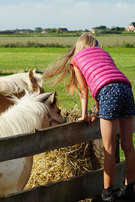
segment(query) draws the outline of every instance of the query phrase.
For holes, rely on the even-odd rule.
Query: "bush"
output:
[[[127,43],[124,42],[124,47],[129,48],[134,48],[135,46],[135,44]]]

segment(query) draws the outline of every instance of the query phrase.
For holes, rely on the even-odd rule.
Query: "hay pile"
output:
[[[52,182],[73,177],[91,170],[96,169],[102,166],[103,153],[100,151],[102,150],[101,146],[101,142],[99,142],[100,148],[96,149],[95,148],[95,144],[98,148],[97,143],[91,142],[89,142],[63,148],[52,150],[54,151],[45,152],[34,156],[34,161],[31,176],[25,188],[26,189],[34,187],[36,185],[44,185],[50,182]],[[81,115],[81,111],[79,111],[76,105],[71,111],[72,112],[66,112],[68,111],[62,108],[61,108],[63,117],[64,116],[66,116],[68,121],[74,121],[78,119]],[[98,160],[96,152],[99,150],[99,151],[100,156]],[[93,153],[93,149],[97,151]],[[99,161],[100,158],[100,163]]]

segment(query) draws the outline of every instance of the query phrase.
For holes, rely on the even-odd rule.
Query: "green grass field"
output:
[[[67,49],[55,48],[0,48],[0,69],[3,70],[11,72],[17,72],[22,70],[25,71],[29,70],[31,68],[42,69],[46,68],[49,63],[50,63],[56,58],[64,51]]]
[[[27,71],[31,68],[35,68],[39,70],[44,69],[57,58],[68,49],[66,48],[58,48],[52,47],[54,48],[0,48],[0,75],[4,75],[4,73]],[[114,60],[118,68],[128,77],[131,82],[133,87],[133,92],[135,96],[135,49],[133,48],[115,47],[112,48],[106,47],[104,49],[109,52],[112,57]],[[80,102],[79,96],[74,95],[68,95],[64,87],[64,83],[66,83],[66,79],[54,88],[49,88],[46,80],[44,85],[45,91],[57,91],[58,95],[59,105],[65,108],[70,111],[71,110],[72,110],[76,103],[79,109],[81,107]],[[89,95],[89,109],[95,103],[90,94]],[[121,150],[121,160],[125,159],[124,158],[123,152]],[[135,143],[135,133],[134,135],[134,145]]]
[[[45,69],[47,66],[49,64],[58,58],[61,54],[67,50],[67,48],[0,48],[0,71],[3,72],[11,72],[26,71],[30,69],[31,68],[41,69]],[[133,48],[127,48],[118,47],[114,48],[105,48],[111,55],[113,58],[116,64],[121,71],[126,74],[126,75],[130,80],[132,82],[134,95],[135,95],[135,56],[134,58],[135,53],[135,49]],[[64,83],[67,81],[64,81],[54,88],[49,88],[47,83],[45,86],[45,90],[48,91],[58,91],[59,105],[61,105],[69,110],[73,108],[76,102],[78,106],[80,109],[80,105],[79,96],[74,95],[72,96],[67,95],[67,93],[64,87]],[[94,102],[94,101],[89,94],[90,99],[89,104],[89,108]]]

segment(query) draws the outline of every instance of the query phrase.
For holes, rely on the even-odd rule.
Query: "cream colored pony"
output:
[[[19,134],[32,132],[36,129],[47,128],[50,124],[50,122],[55,123],[55,121],[60,124],[65,122],[65,119],[61,116],[59,108],[57,108],[56,103],[56,96],[55,92],[39,94],[38,92],[31,94],[27,93],[21,98],[14,97],[11,101],[15,104],[10,107],[7,111],[2,113],[0,117],[0,137],[4,137],[13,136]],[[28,181],[31,172],[33,160],[33,156],[27,157],[0,162],[0,196],[5,195],[16,192],[22,190]]]
[[[31,69],[29,72],[25,73],[21,73],[15,74],[8,76],[0,77],[0,113],[5,111],[9,106],[13,104],[11,100],[8,98],[10,98],[12,94],[18,97],[22,97],[25,93],[26,88],[29,92],[33,92],[37,90],[38,89],[40,89],[41,94],[44,90],[43,89],[43,79],[41,75],[37,73],[36,72],[36,71]]]

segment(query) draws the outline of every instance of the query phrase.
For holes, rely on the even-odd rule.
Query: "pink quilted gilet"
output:
[[[129,80],[127,78],[116,66],[113,60],[109,54],[104,50],[98,47],[88,47],[76,53],[73,57],[75,60],[77,65],[84,76],[84,78],[85,78],[90,91],[94,99],[96,100],[98,94],[101,88],[105,85],[111,83],[119,82],[123,82],[129,84],[131,87],[131,84]]]

